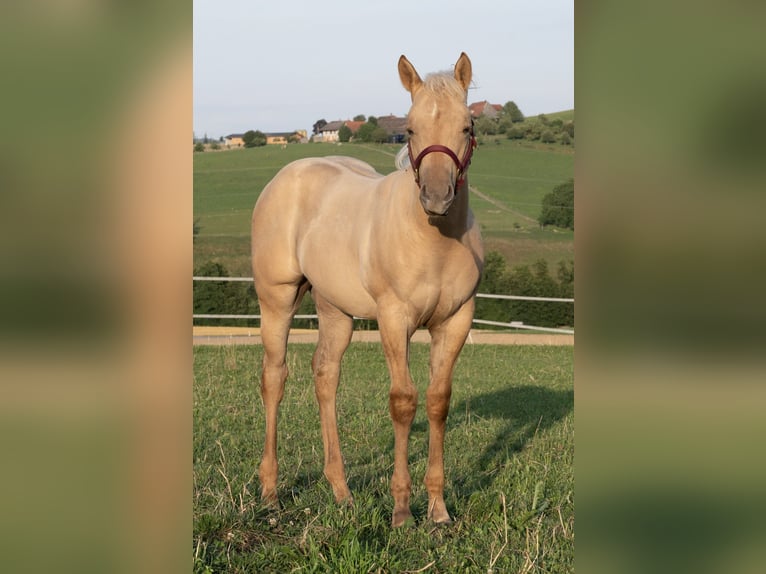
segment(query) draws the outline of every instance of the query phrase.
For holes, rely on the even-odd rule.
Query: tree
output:
[[[358,121],[365,122],[366,120],[366,118],[364,114],[360,114],[353,117],[353,121]]]
[[[378,143],[384,143],[388,141],[389,137],[388,132],[384,128],[380,127],[376,127],[371,134],[371,141]]]
[[[316,135],[320,132],[323,127],[327,125],[328,122],[324,119],[321,119],[316,122],[312,125],[313,134]]]
[[[204,152],[204,144],[201,142],[197,142],[194,146],[194,152]]]
[[[485,115],[483,115],[475,120],[474,125],[474,129],[477,134],[482,135],[495,135],[497,132],[497,122],[493,119]]]
[[[265,135],[260,131],[249,130],[243,135],[244,147],[249,148],[256,147],[266,145],[267,140]]]
[[[539,223],[543,226],[548,225],[553,225],[563,228],[568,228],[574,230],[574,180],[570,179],[565,182],[558,185],[549,193],[543,198],[541,214],[538,219]]]
[[[503,107],[504,113],[509,116],[514,123],[521,122],[525,119],[523,114],[516,104],[512,101],[508,101]]]
[[[349,142],[352,135],[352,131],[348,126],[344,124],[340,128],[338,132],[338,137],[340,142],[345,142],[343,143]]]
[[[357,131],[355,136],[355,140],[366,142],[372,142],[373,138],[372,134],[378,127],[376,123],[371,123],[368,119],[368,122],[364,123]]]

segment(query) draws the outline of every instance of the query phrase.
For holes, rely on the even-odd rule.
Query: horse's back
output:
[[[338,156],[311,158],[295,161],[283,168],[268,184],[257,201],[252,217],[252,248],[253,272],[257,283],[293,284],[305,277],[313,284],[327,285],[329,292],[342,291],[349,300],[355,314],[368,313],[372,302],[362,284],[358,272],[364,249],[369,240],[369,223],[375,211],[376,187],[382,178],[369,164],[353,158]]]

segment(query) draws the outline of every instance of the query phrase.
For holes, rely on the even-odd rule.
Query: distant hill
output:
[[[574,109],[569,109],[571,110],[567,110],[549,113],[539,114],[544,115],[550,120],[555,119],[560,119],[565,122],[574,120]],[[540,116],[530,116],[528,119],[536,118]]]

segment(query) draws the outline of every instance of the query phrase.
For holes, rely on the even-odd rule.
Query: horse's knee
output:
[[[429,388],[427,392],[426,410],[429,421],[442,421],[446,420],[449,410],[451,394],[451,388],[434,389]]]
[[[392,419],[395,423],[406,424],[411,424],[416,412],[417,406],[417,391],[413,385],[410,389],[396,389],[391,391],[389,397],[389,408]]]

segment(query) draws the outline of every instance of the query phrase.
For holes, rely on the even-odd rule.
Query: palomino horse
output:
[[[443,444],[450,398],[453,367],[471,328],[475,294],[484,261],[480,233],[468,205],[467,170],[475,143],[466,97],[473,70],[469,58],[462,53],[452,73],[432,74],[423,81],[404,55],[398,65],[400,79],[413,98],[408,117],[410,167],[383,177],[367,164],[347,157],[310,158],[293,162],[281,170],[267,186],[256,203],[252,218],[252,262],[255,285],[261,308],[264,354],[261,387],[266,422],[265,445],[259,473],[264,503],[277,503],[277,415],[287,376],[286,345],[291,321],[305,292],[311,290],[319,318],[319,339],[312,363],[324,445],[324,472],[338,502],[351,500],[340,449],[336,417],[336,399],[341,359],[351,340],[354,316],[377,320],[391,381],[389,404],[395,439],[394,469],[390,487],[394,499],[393,526],[400,526],[410,518],[411,481],[408,466],[408,439],[417,404],[417,393],[408,368],[410,337],[419,326],[426,326],[431,334],[430,378],[425,405],[430,428],[428,466],[424,481],[429,495],[428,517],[437,523],[451,522],[443,497],[444,477]]]

